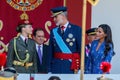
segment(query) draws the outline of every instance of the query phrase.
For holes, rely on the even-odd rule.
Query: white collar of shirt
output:
[[[42,55],[43,53],[43,44],[40,45],[36,43],[36,49],[38,53],[38,46],[42,46],[40,48],[41,50]]]
[[[25,37],[22,35],[19,36],[24,40],[22,41],[25,41]]]
[[[65,26],[64,31],[66,30],[69,23],[68,21],[64,26],[63,24],[64,28]]]

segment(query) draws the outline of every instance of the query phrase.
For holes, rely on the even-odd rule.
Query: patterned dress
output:
[[[97,51],[96,50],[97,46],[99,42],[100,41],[96,40],[92,42],[91,47],[90,53],[89,60],[90,61],[88,67],[90,75],[91,74],[102,74],[103,73],[101,69],[100,70],[100,66],[101,62],[106,61],[107,62],[111,62],[112,57],[114,52],[113,53],[113,48],[112,44],[108,44],[110,45],[110,49],[105,57],[104,53],[105,47],[105,42],[102,43]]]

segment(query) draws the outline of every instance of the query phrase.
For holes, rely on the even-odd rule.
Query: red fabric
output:
[[[34,77],[30,77],[30,80],[34,80]]]
[[[5,66],[6,60],[6,53],[0,53],[0,67],[3,66]]]
[[[0,22],[2,21],[3,25],[2,30],[0,25],[0,38],[4,38],[2,39],[0,39],[1,40],[3,41],[6,46],[7,44],[11,39],[12,38],[17,35],[16,28],[18,24],[18,23],[20,20],[20,15],[24,12],[16,10],[12,7],[6,2],[8,0],[0,0]],[[29,15],[30,20],[29,18],[29,21],[33,23],[33,28],[38,27],[43,27],[41,28],[45,29],[45,35],[47,39],[49,38],[49,34],[47,30],[45,28],[45,24],[47,21],[51,21],[52,23],[52,25],[47,29],[51,30],[55,25],[52,18],[50,16],[52,15],[50,10],[51,8],[63,5],[63,1],[65,0],[43,0],[42,4],[41,4],[34,10],[25,12]],[[82,14],[83,0],[79,1],[81,0],[77,0],[71,1],[73,0],[67,0],[66,5],[68,8],[68,17],[69,21],[77,25],[82,26]],[[88,2],[87,7],[87,18],[86,22],[87,26],[86,24],[87,29],[91,27],[91,6]],[[31,3],[35,3],[36,0],[27,0],[30,1]],[[12,1],[16,1],[17,4],[20,0],[9,0]]]
[[[83,5],[83,0],[73,0],[75,1],[71,0],[67,0],[67,4],[69,15],[68,13],[68,17],[69,21],[73,23],[82,27],[82,21],[83,13],[82,15]],[[93,27],[95,26],[91,26],[91,22],[92,16],[91,17],[92,8],[91,4],[87,1],[87,9],[86,13],[87,11],[86,18],[86,30],[92,27]],[[86,37],[86,44],[88,44],[88,41]],[[86,34],[86,36],[87,36],[87,35]]]
[[[74,53],[70,54],[66,53],[55,53],[54,57],[62,60],[63,59],[67,60],[71,59],[72,60],[71,69],[72,70],[78,70],[80,67],[80,57],[79,53]]]
[[[0,31],[0,38],[3,37],[3,42],[6,44],[14,37],[17,35],[16,28],[18,24],[18,23],[20,20],[20,15],[24,12],[22,11],[16,10],[12,7],[6,2],[8,0],[0,0],[0,21],[2,21],[3,25],[2,29]],[[37,27],[41,27],[41,28],[45,29],[45,35],[48,39],[49,38],[49,34],[45,28],[45,24],[47,21],[51,21],[52,25],[49,27],[48,27],[50,31],[55,25],[53,21],[53,18],[51,18],[51,14],[52,16],[50,9],[54,7],[61,6],[63,5],[63,0],[42,0],[43,2],[35,9],[31,11],[27,11],[26,13],[27,13],[29,17],[29,21],[31,21],[33,25],[33,29]],[[11,0],[14,1],[18,1],[16,0]],[[33,1],[32,0],[29,0],[29,1]],[[34,1],[35,1],[37,0],[33,0]]]
[[[61,26],[61,30],[64,30],[66,28],[63,26]]]
[[[20,20],[18,23],[18,25],[25,24],[31,24],[33,23],[28,20]]]

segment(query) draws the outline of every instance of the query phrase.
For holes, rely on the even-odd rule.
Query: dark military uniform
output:
[[[37,64],[36,53],[35,44],[33,40],[29,38],[28,37],[27,46],[21,37],[19,37],[21,36],[17,37],[11,40],[8,47],[8,52],[7,63],[7,67],[14,67],[18,73],[36,73],[37,71]]]
[[[57,26],[51,30],[50,37],[50,44],[49,42],[50,48],[49,52],[50,56],[49,61],[50,61],[49,68],[48,70],[53,73],[74,73],[74,71],[76,72],[80,67],[80,57],[81,41],[81,28],[78,26],[74,25],[70,23],[69,22],[66,17],[67,22],[66,20],[66,22],[63,26],[62,24],[58,26]],[[51,9],[52,13],[53,11],[52,18],[53,16],[56,20],[57,15],[61,14],[63,13],[65,17],[67,9],[66,7],[58,7],[56,8]]]
[[[51,70],[52,73],[74,73],[74,70],[71,69],[72,63],[74,66],[74,62],[75,64],[77,63],[75,59],[75,61],[73,60],[77,52],[78,54],[80,53],[81,43],[81,29],[80,27],[69,23],[67,29],[66,27],[66,32],[65,30],[64,34],[61,34],[61,29],[58,27],[55,28],[51,31],[50,40],[50,44],[49,42],[50,46],[50,51],[49,49],[50,53],[50,58],[51,56],[50,60],[52,60],[51,63],[51,68],[48,70]],[[69,53],[65,52],[67,53],[62,52],[62,49],[61,51],[60,47],[63,48],[65,47],[61,46],[58,46],[57,41],[56,43],[55,37],[53,33],[53,30],[55,29],[58,28],[57,32],[60,36],[69,49],[70,49],[71,53],[67,52]],[[78,55],[77,59],[81,58],[79,56]],[[61,44],[60,41],[59,44]]]

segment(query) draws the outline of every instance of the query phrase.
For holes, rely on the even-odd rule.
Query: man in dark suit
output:
[[[36,56],[37,56],[35,48],[35,42],[31,39],[28,37],[31,33],[32,35],[32,29],[33,31],[32,24],[27,20],[21,20],[18,24],[17,28],[17,32],[21,33],[20,34],[19,36],[12,39],[9,43],[8,49],[7,62],[7,67],[14,67],[18,73],[36,73],[37,71],[37,63],[36,63],[37,61]]]
[[[38,73],[48,73],[48,63],[47,65],[48,61],[48,55],[47,50],[48,52],[47,48],[48,50],[48,46],[44,44],[45,40],[45,36],[44,31],[42,28],[36,28],[33,33],[33,38],[36,43],[36,50],[38,57]],[[40,48],[40,49],[39,50],[39,48]]]
[[[50,56],[49,59],[50,59],[49,62],[49,72],[56,73],[77,73],[79,69],[80,65],[80,57],[81,41],[81,27],[80,27],[76,25],[71,24],[68,20],[67,17],[67,8],[65,7],[57,7],[52,9],[51,8],[52,14],[53,12],[52,16],[54,19],[55,24],[56,22],[56,27],[51,30],[50,34],[49,51]]]

